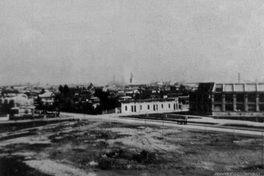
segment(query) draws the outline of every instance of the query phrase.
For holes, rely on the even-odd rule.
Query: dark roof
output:
[[[2,89],[2,94],[16,93],[19,93],[19,91],[14,89],[4,89],[3,91]]]
[[[212,92],[212,91],[214,87],[214,83],[212,82],[208,82],[210,83],[199,83],[199,85],[197,91],[200,92]]]
[[[119,102],[123,103],[136,103],[151,102],[162,102],[175,101],[175,99],[168,98],[166,99],[143,99],[133,100],[135,99],[131,100],[125,100]]]

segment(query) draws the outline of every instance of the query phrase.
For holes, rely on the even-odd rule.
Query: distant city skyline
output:
[[[253,1],[245,0],[224,0],[220,1],[210,0],[167,0],[163,1],[157,0],[114,0],[110,1],[84,0],[27,0],[23,1],[13,0],[2,0],[0,4],[0,85],[23,84],[28,82],[54,85],[76,83],[93,83],[99,85],[104,85],[111,81],[114,75],[116,81],[124,81],[128,83],[132,72],[134,83],[148,83],[152,81],[193,82],[238,82],[238,72],[241,76],[241,81],[264,81],[264,42],[264,2],[260,0]]]

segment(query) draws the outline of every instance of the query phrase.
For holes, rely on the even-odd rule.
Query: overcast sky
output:
[[[47,83],[51,84],[74,83],[88,83],[105,84],[114,78],[119,81],[123,79],[128,82],[131,71],[134,76],[135,83],[149,82],[154,80],[167,81],[175,81],[198,82],[204,81],[231,82],[237,81],[239,71],[243,80],[264,80],[264,46],[263,42],[264,36],[264,0],[250,0],[21,0],[0,0],[0,85],[33,82]]]

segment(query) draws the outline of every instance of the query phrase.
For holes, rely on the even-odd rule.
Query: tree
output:
[[[43,87],[40,93],[40,94],[44,94],[45,93],[45,89]]]
[[[63,90],[64,88],[64,94],[68,94],[69,92],[69,88],[67,84],[65,84]]]
[[[59,86],[59,91],[62,93],[64,93],[64,89],[62,85]]]
[[[94,87],[92,83],[90,83],[89,87],[88,85],[88,90],[89,90]]]
[[[179,88],[180,93],[184,94],[182,95],[187,95],[188,93],[188,91],[185,86],[181,84]]]
[[[99,98],[101,102],[102,101],[103,101],[107,100],[109,95],[110,95],[109,92],[105,92],[101,90],[103,89],[96,89],[95,92],[95,96]]]
[[[43,105],[44,105],[40,97],[38,97],[37,100],[37,104],[36,109],[41,110],[43,109]]]

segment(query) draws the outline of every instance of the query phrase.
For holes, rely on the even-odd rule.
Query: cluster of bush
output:
[[[105,92],[100,88],[96,88],[91,85],[86,88],[84,87],[78,87],[70,88],[66,85],[62,86],[59,86],[59,92],[55,96],[53,105],[44,105],[39,101],[38,109],[44,109],[48,111],[59,111],[76,113],[93,114],[101,114],[104,110],[108,110],[113,109],[120,106],[120,104],[117,99],[117,98],[110,97],[110,96],[109,92]],[[96,97],[100,100],[96,102],[92,99],[92,97]]]
[[[99,168],[104,170],[117,169],[143,169],[146,167],[142,165],[138,165],[141,164],[147,165],[150,164],[157,164],[161,162],[158,158],[158,155],[155,153],[144,150],[143,150],[139,153],[134,153],[127,150],[125,150],[119,149],[121,150],[113,151],[112,151],[103,155],[99,160],[98,165]]]

